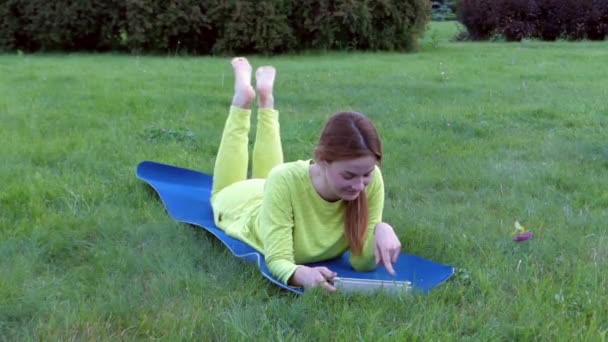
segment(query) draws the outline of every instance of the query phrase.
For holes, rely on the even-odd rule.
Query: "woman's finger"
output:
[[[326,267],[319,267],[317,268],[319,272],[323,277],[324,279],[329,280],[330,280],[336,276],[336,273],[332,271]]]
[[[392,264],[393,263],[397,262],[397,261],[401,251],[401,246],[394,248],[391,257]]]
[[[388,249],[384,249],[383,251],[382,249],[382,262],[384,266],[389,273],[389,274],[393,275],[396,273],[395,272],[392,266],[392,259],[390,253]]]
[[[329,292],[335,292],[336,290],[336,288],[330,284],[327,280],[325,280],[321,282],[320,281],[319,286],[322,288],[328,291]]]

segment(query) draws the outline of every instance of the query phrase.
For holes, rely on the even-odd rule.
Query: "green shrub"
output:
[[[456,13],[457,2],[454,0],[436,0],[431,2],[432,6],[432,10],[431,19],[434,21],[438,21],[455,20],[456,16],[455,11]]]
[[[46,51],[51,50],[71,51],[80,50],[94,51],[127,49],[133,52],[187,52],[196,54],[269,53],[315,49],[397,50],[408,51],[416,48],[417,39],[421,36],[430,17],[430,2],[425,0],[255,0],[13,0],[0,0],[0,50]]]
[[[218,31],[218,38],[213,47],[214,53],[247,53],[251,52],[266,53],[280,52],[297,48],[288,16],[292,1],[286,0],[239,0],[235,1],[211,0],[209,4],[211,18],[213,25]]]
[[[125,28],[127,45],[131,52],[155,52],[159,51],[186,52],[198,54],[210,52],[215,42],[217,34],[207,14],[209,8],[207,5],[208,1],[204,2],[197,0],[126,0],[126,19],[123,27]]]
[[[0,51],[5,50],[13,50],[19,48],[18,40],[20,40],[19,34],[23,34],[19,30],[24,26],[23,17],[20,12],[19,0],[0,0]]]
[[[115,47],[115,43],[119,41],[120,13],[120,0],[107,0],[103,1],[85,0],[76,1],[64,0],[45,1],[41,0],[5,0],[0,3],[0,49],[21,49],[30,51],[45,50],[62,50],[66,51],[79,50],[108,50]]]
[[[394,1],[388,0],[366,1],[332,0],[313,0],[311,1],[295,1],[292,8],[293,26],[298,43],[303,48],[326,49],[396,50],[404,51],[415,49],[417,40],[424,32],[425,26],[430,18],[430,3],[426,0],[410,0]]]

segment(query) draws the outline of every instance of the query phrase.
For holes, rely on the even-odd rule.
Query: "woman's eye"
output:
[[[343,177],[345,180],[349,180],[353,179],[353,176],[351,175],[343,175]]]

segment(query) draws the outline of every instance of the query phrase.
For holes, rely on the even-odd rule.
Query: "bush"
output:
[[[126,34],[126,44],[131,52],[141,52],[146,51],[151,52],[162,51],[200,53],[210,53],[218,33],[213,28],[209,18],[206,14],[209,9],[203,5],[207,3],[196,0],[126,0],[126,15],[123,29]]]
[[[560,38],[577,39],[581,39],[585,38],[585,15],[586,9],[589,5],[588,1],[584,0],[577,0],[576,5],[572,1],[560,0],[544,0],[539,4],[541,16],[538,27],[539,37],[545,40],[554,40]]]
[[[592,0],[591,5],[586,16],[586,34],[588,39],[595,40],[602,40],[608,37],[608,1],[604,0]]]
[[[466,27],[469,35],[469,38],[473,40],[485,40],[494,35],[498,27],[498,19],[496,3],[501,0],[462,0],[459,2],[458,15],[459,21]]]
[[[456,16],[455,11],[456,13],[457,2],[454,0],[437,0],[431,2],[432,6],[432,14],[431,19],[434,21],[438,21],[455,20]]]
[[[20,49],[32,51],[41,50],[110,50],[118,40],[120,20],[119,0],[108,0],[104,1],[84,0],[77,1],[63,0],[48,1],[38,0],[7,0],[0,3],[0,49]]]
[[[291,17],[296,38],[301,48],[328,49],[394,50],[408,51],[417,48],[417,39],[423,35],[426,24],[430,18],[430,3],[426,0],[387,0],[365,1],[339,0],[293,1]]]
[[[23,17],[20,10],[21,8],[18,0],[0,0],[0,51],[5,50],[13,50],[19,48],[18,40],[23,40],[21,36],[22,34],[20,28],[24,27]]]
[[[197,54],[216,53],[275,53],[292,50],[313,49],[408,50],[416,49],[417,40],[423,33],[430,16],[430,1],[424,0],[241,0],[0,0],[0,50],[20,49],[28,51],[64,50],[62,51],[125,49],[134,52],[184,51]]]
[[[238,1],[210,0],[211,16],[214,27],[218,30],[218,38],[213,47],[214,53],[247,53],[254,52],[269,53],[285,51],[297,47],[292,31],[288,17],[291,1],[287,0],[242,0]]]
[[[534,37],[537,30],[537,23],[541,20],[540,13],[540,9],[536,0],[511,0],[497,3],[496,13],[498,13],[497,27],[494,33],[501,35],[509,41],[518,40]]]
[[[608,33],[608,2],[603,0],[461,0],[459,4],[458,15],[460,21],[467,29],[470,39],[488,39],[497,34],[508,40],[520,40],[526,38],[539,38],[545,40],[555,40],[560,38],[577,40],[582,39],[591,39],[598,40],[605,39]]]

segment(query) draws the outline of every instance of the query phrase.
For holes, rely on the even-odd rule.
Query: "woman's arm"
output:
[[[326,267],[311,267],[295,264],[293,234],[294,224],[294,200],[291,195],[295,191],[290,187],[291,183],[288,174],[272,171],[266,181],[262,205],[260,212],[259,221],[266,263],[271,273],[285,284],[307,288],[319,286],[331,292],[336,291],[330,282],[337,275]]]
[[[294,259],[293,234],[294,223],[293,204],[289,189],[289,185],[284,173],[272,171],[265,182],[264,194],[259,216],[260,237],[263,244],[265,260],[270,272],[282,282],[286,284],[296,270],[297,266]]]

